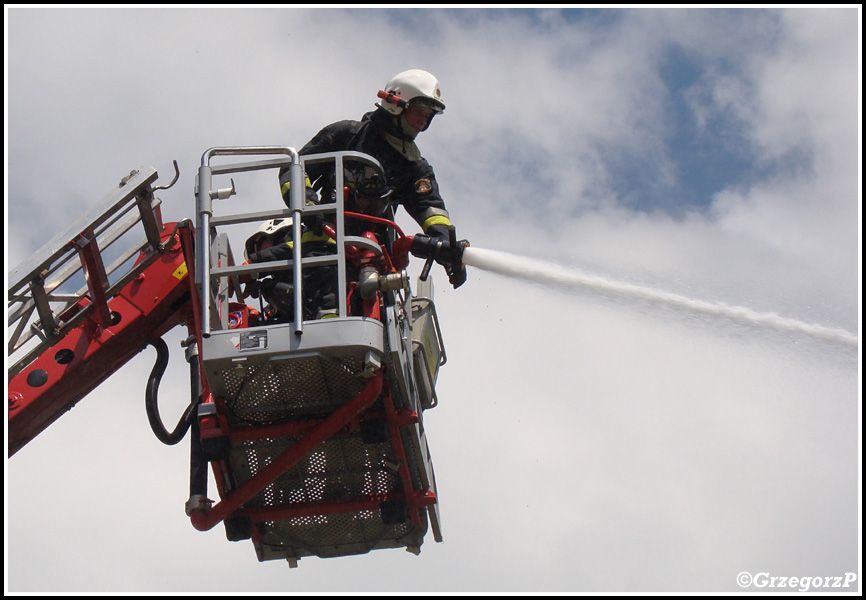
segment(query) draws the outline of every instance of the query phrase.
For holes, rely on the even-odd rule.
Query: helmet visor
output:
[[[445,108],[444,104],[431,98],[419,97],[411,100],[409,103],[409,108],[416,108],[433,113],[439,113],[443,112]]]

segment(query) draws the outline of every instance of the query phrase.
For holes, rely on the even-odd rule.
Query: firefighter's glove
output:
[[[447,260],[445,267],[451,283],[454,289],[458,288],[466,281],[467,275],[465,266],[463,262],[463,255],[466,248],[470,245],[468,240],[456,240],[456,228],[453,226],[449,226],[448,231],[449,240],[446,252]]]
[[[263,280],[262,292],[267,301],[271,303],[286,314],[293,314],[293,286],[288,283],[275,281],[273,278]]]
[[[317,236],[322,236],[325,223],[324,215],[319,214],[306,217],[303,220],[303,224],[306,231],[311,231]]]
[[[258,298],[261,297],[269,301],[271,296],[277,283],[273,278],[268,277],[263,279],[254,281],[246,285],[246,290],[249,295],[254,298]]]
[[[459,268],[457,269],[446,267],[446,271],[448,274],[450,283],[451,283],[454,289],[458,288],[466,281],[467,275],[465,266],[461,264]]]
[[[422,279],[426,279],[429,270],[429,266],[433,260],[444,266],[450,281],[455,289],[466,282],[466,270],[462,260],[464,249],[470,245],[467,240],[456,240],[456,228],[452,226],[448,228],[448,238],[419,235],[414,236],[410,250],[414,256],[427,259],[427,264],[422,272]]]
[[[272,277],[268,277],[263,279],[258,282],[260,294],[265,298],[268,299],[272,293],[277,283]]]
[[[260,294],[260,281],[252,281],[247,283],[244,289],[244,297],[248,296],[254,298],[258,298]]]

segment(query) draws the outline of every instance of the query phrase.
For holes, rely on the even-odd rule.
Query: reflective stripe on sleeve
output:
[[[425,220],[421,228],[426,232],[430,226],[438,225],[451,226],[450,220],[446,216],[436,215],[438,216],[433,216]]]
[[[317,235],[311,231],[307,231],[302,234],[301,238],[302,244],[306,243],[315,242],[326,242],[332,244],[336,244],[335,240],[325,235]],[[289,241],[285,243],[291,248],[293,248],[293,241]]]

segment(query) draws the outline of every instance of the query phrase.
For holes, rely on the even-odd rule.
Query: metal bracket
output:
[[[175,171],[175,175],[171,182],[167,185],[163,186],[157,186],[152,188],[153,191],[160,190],[166,190],[172,187],[178,180],[180,175],[178,165],[176,160],[173,160],[173,164]]]

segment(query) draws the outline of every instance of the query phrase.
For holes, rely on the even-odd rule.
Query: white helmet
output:
[[[293,222],[291,217],[287,218],[275,219],[262,223],[254,234],[249,237],[245,244],[245,258],[249,261],[249,256],[256,251],[257,244],[263,239],[270,238],[272,242],[277,238],[279,233],[286,233],[285,230],[291,227]]]
[[[384,92],[379,92],[379,97],[383,99],[376,105],[395,115],[399,115],[407,103],[417,104],[433,110],[437,113],[444,112],[445,104],[440,91],[438,79],[429,72],[418,69],[412,69],[397,74],[386,84]]]

